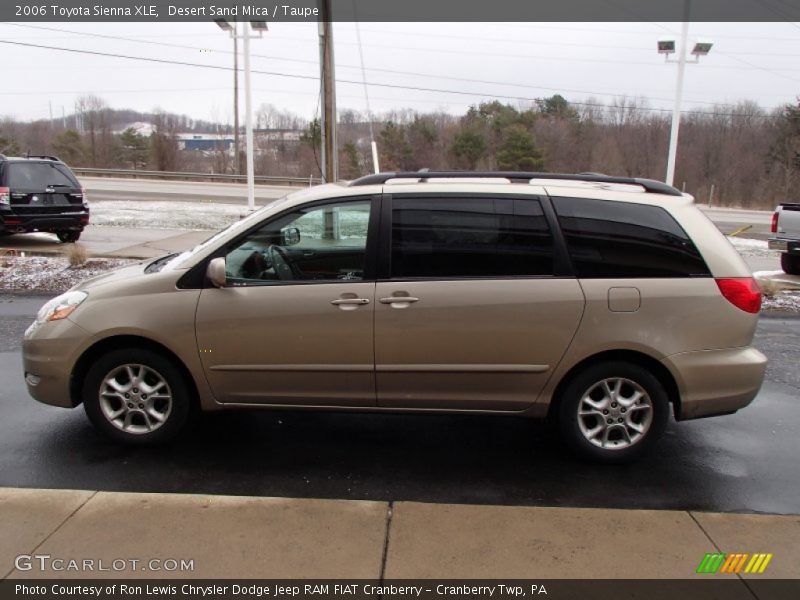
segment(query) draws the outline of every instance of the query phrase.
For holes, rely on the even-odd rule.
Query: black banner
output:
[[[331,0],[332,21],[393,22],[562,22],[612,22],[683,21],[688,0],[362,0]],[[220,18],[274,22],[287,21],[319,21],[321,16],[320,0],[3,0],[0,4],[0,21],[53,22],[122,22],[129,21],[152,22],[208,21]],[[800,21],[800,0],[689,0],[689,20],[696,22],[747,22]]]
[[[61,580],[5,580],[0,583],[0,600],[22,599],[53,600],[82,600],[92,598],[106,600],[163,599],[254,600],[277,598],[291,600],[388,600],[392,599],[447,600],[481,599],[498,600],[541,598],[564,600],[590,599],[595,600],[695,600],[735,600],[739,599],[788,600],[800,597],[800,580],[741,579],[717,576],[688,580],[635,580],[595,579],[557,580],[546,579],[504,580],[194,580],[115,580],[111,579]]]

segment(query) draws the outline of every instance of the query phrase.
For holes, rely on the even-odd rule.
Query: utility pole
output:
[[[238,90],[238,22],[234,20],[233,24],[234,30],[233,38],[234,54],[234,156],[234,174],[241,174],[241,160],[239,138],[239,113]]]
[[[338,158],[336,130],[335,71],[334,51],[332,34],[331,11],[331,0],[319,0],[320,12],[319,32],[320,42],[320,59],[322,99],[321,146],[323,176],[324,182],[335,182],[338,178]]]

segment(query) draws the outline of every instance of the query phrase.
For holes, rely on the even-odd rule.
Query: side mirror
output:
[[[289,246],[297,244],[300,242],[300,232],[298,228],[293,227],[281,230],[281,246]]]
[[[222,288],[226,286],[227,281],[226,266],[226,262],[224,257],[219,257],[211,260],[208,264],[206,272],[207,277],[215,287]]]

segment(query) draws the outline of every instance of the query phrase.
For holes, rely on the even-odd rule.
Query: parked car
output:
[[[786,274],[800,275],[800,204],[790,203],[779,204],[772,217],[771,228],[773,236],[767,241],[770,249],[781,251],[781,263],[782,269]]]
[[[0,153],[0,234],[24,233],[37,231],[55,233],[61,242],[76,242],[89,221],[89,207],[85,191],[67,165],[54,156],[6,157]]]
[[[93,425],[115,440],[136,444],[165,441],[180,432],[192,409],[288,408],[518,415],[552,419],[575,452],[599,461],[620,462],[638,457],[659,439],[672,413],[678,421],[731,413],[748,405],[760,389],[767,359],[751,345],[760,308],[761,294],[741,256],[684,193],[656,181],[590,175],[449,172],[445,173],[385,173],[295,192],[225,229],[191,251],[131,266],[89,280],[45,304],[24,337],[24,371],[29,392],[40,402],[70,408],[82,403]]]

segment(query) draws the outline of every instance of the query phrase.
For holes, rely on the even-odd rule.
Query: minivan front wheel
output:
[[[187,387],[179,370],[164,356],[146,349],[120,349],[104,355],[88,371],[83,390],[84,407],[88,417],[95,427],[113,440],[139,445],[165,442],[178,434],[188,420],[190,403]]]
[[[669,417],[669,402],[663,386],[653,374],[639,365],[620,361],[611,361],[593,365],[581,372],[571,380],[564,390],[559,407],[559,423],[562,436],[568,445],[580,456],[601,462],[620,463],[637,459],[656,443],[665,430]]]

